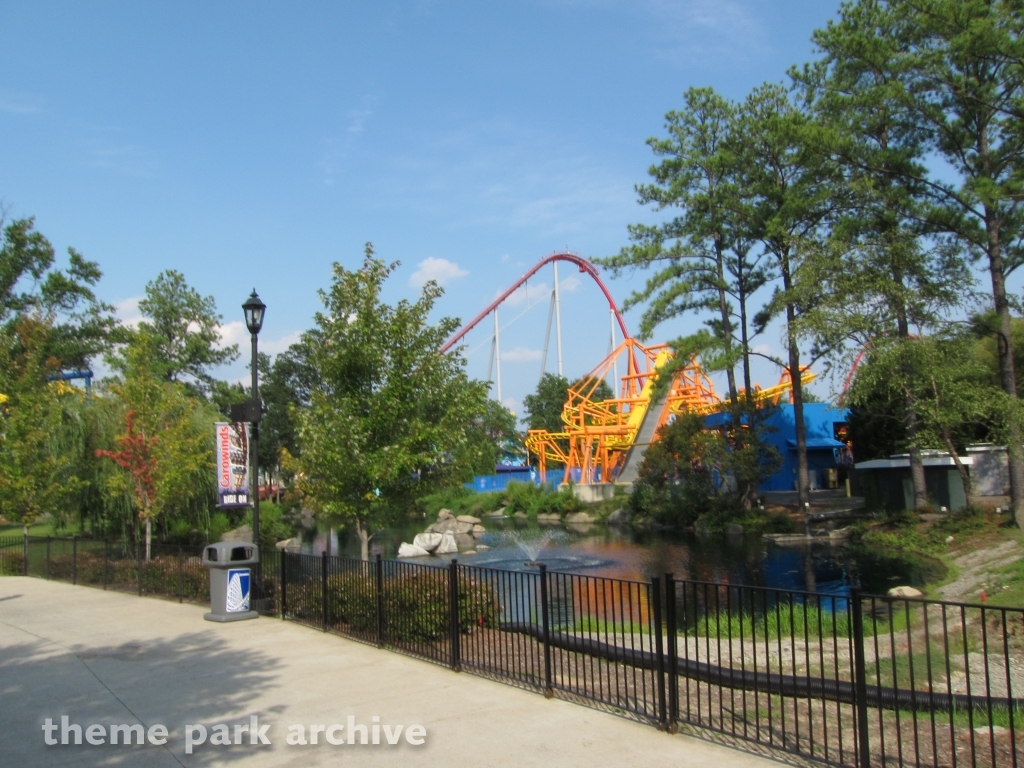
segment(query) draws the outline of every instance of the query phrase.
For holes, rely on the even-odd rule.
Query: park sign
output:
[[[216,445],[218,506],[223,508],[251,507],[251,500],[249,486],[249,424],[241,422],[227,423],[219,422],[215,424],[216,430]]]

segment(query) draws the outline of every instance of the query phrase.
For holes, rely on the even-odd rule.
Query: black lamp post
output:
[[[251,295],[242,306],[245,314],[246,325],[251,334],[251,368],[252,400],[251,421],[252,425],[251,444],[251,459],[254,491],[253,502],[253,537],[254,543],[258,548],[260,543],[259,532],[259,485],[258,464],[259,422],[261,414],[261,406],[258,389],[258,343],[257,339],[263,323],[266,306],[260,299],[254,289]]]

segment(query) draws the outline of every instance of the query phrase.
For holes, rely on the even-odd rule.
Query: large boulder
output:
[[[476,541],[471,534],[455,534],[454,538],[459,552],[464,553],[476,549]]]
[[[435,551],[441,542],[443,534],[434,532],[418,533],[414,538],[413,545],[417,546],[429,553]]]
[[[253,533],[251,527],[247,525],[243,525],[238,528],[224,532],[219,540],[224,541],[230,541],[253,542]]]
[[[482,525],[476,524],[472,526],[472,534],[477,537],[481,536],[486,532],[486,528]]]
[[[629,513],[620,508],[611,513],[607,519],[607,523],[613,525],[623,525],[628,523],[630,519]]]
[[[561,517],[556,513],[539,513],[536,518],[538,523],[546,524],[561,523]]]
[[[431,554],[421,547],[411,544],[403,542],[400,546],[397,556],[400,558],[406,558],[428,556]]]
[[[590,523],[594,522],[594,518],[587,512],[581,511],[582,512],[572,513],[565,517],[565,522],[570,523]]]
[[[447,533],[442,536],[441,541],[438,546],[434,551],[434,554],[440,555],[449,554],[458,554],[458,546],[455,538],[451,533]]]
[[[486,513],[484,517],[493,518],[502,518],[506,516],[505,513],[506,507],[502,507],[502,508]]]
[[[441,522],[452,519],[454,517],[452,511],[443,508],[439,511],[437,521]]]
[[[274,546],[279,550],[291,553],[299,552],[301,548],[301,538],[294,537],[285,540],[279,541]]]
[[[456,528],[454,533],[461,534],[467,534],[472,532],[473,528],[473,524],[471,523],[456,521]]]
[[[923,597],[923,592],[910,586],[898,586],[889,589],[887,593],[888,597],[899,597],[910,598]]]
[[[442,521],[437,522],[427,527],[426,531],[429,533],[436,533],[440,534],[449,533],[455,533],[459,531],[461,526],[468,525],[460,522],[450,517]]]
[[[459,515],[456,519],[462,523],[467,523],[472,525],[481,523],[481,519],[471,515]]]

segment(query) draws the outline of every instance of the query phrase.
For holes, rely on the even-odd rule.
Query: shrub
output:
[[[382,597],[385,635],[388,641],[437,641],[446,638],[450,630],[448,573],[442,569],[425,569],[386,578]],[[328,622],[345,624],[355,632],[374,634],[377,629],[377,602],[375,577],[369,573],[332,575],[328,579]],[[500,608],[495,590],[490,585],[462,575],[459,585],[459,630],[466,635],[478,627],[494,628],[498,626]],[[289,594],[289,611],[309,617],[318,616],[321,609],[317,595],[308,595],[304,592],[296,598],[309,600],[317,604],[307,605],[299,603]]]

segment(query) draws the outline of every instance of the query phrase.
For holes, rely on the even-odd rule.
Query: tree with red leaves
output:
[[[96,456],[111,459],[127,472],[131,479],[131,492],[138,509],[140,518],[145,521],[145,557],[149,562],[151,553],[151,536],[153,503],[156,492],[154,477],[156,469],[156,457],[153,451],[160,438],[148,437],[143,429],[136,429],[135,422],[136,411],[128,410],[126,417],[126,432],[116,439],[120,450],[113,451],[97,449]]]

